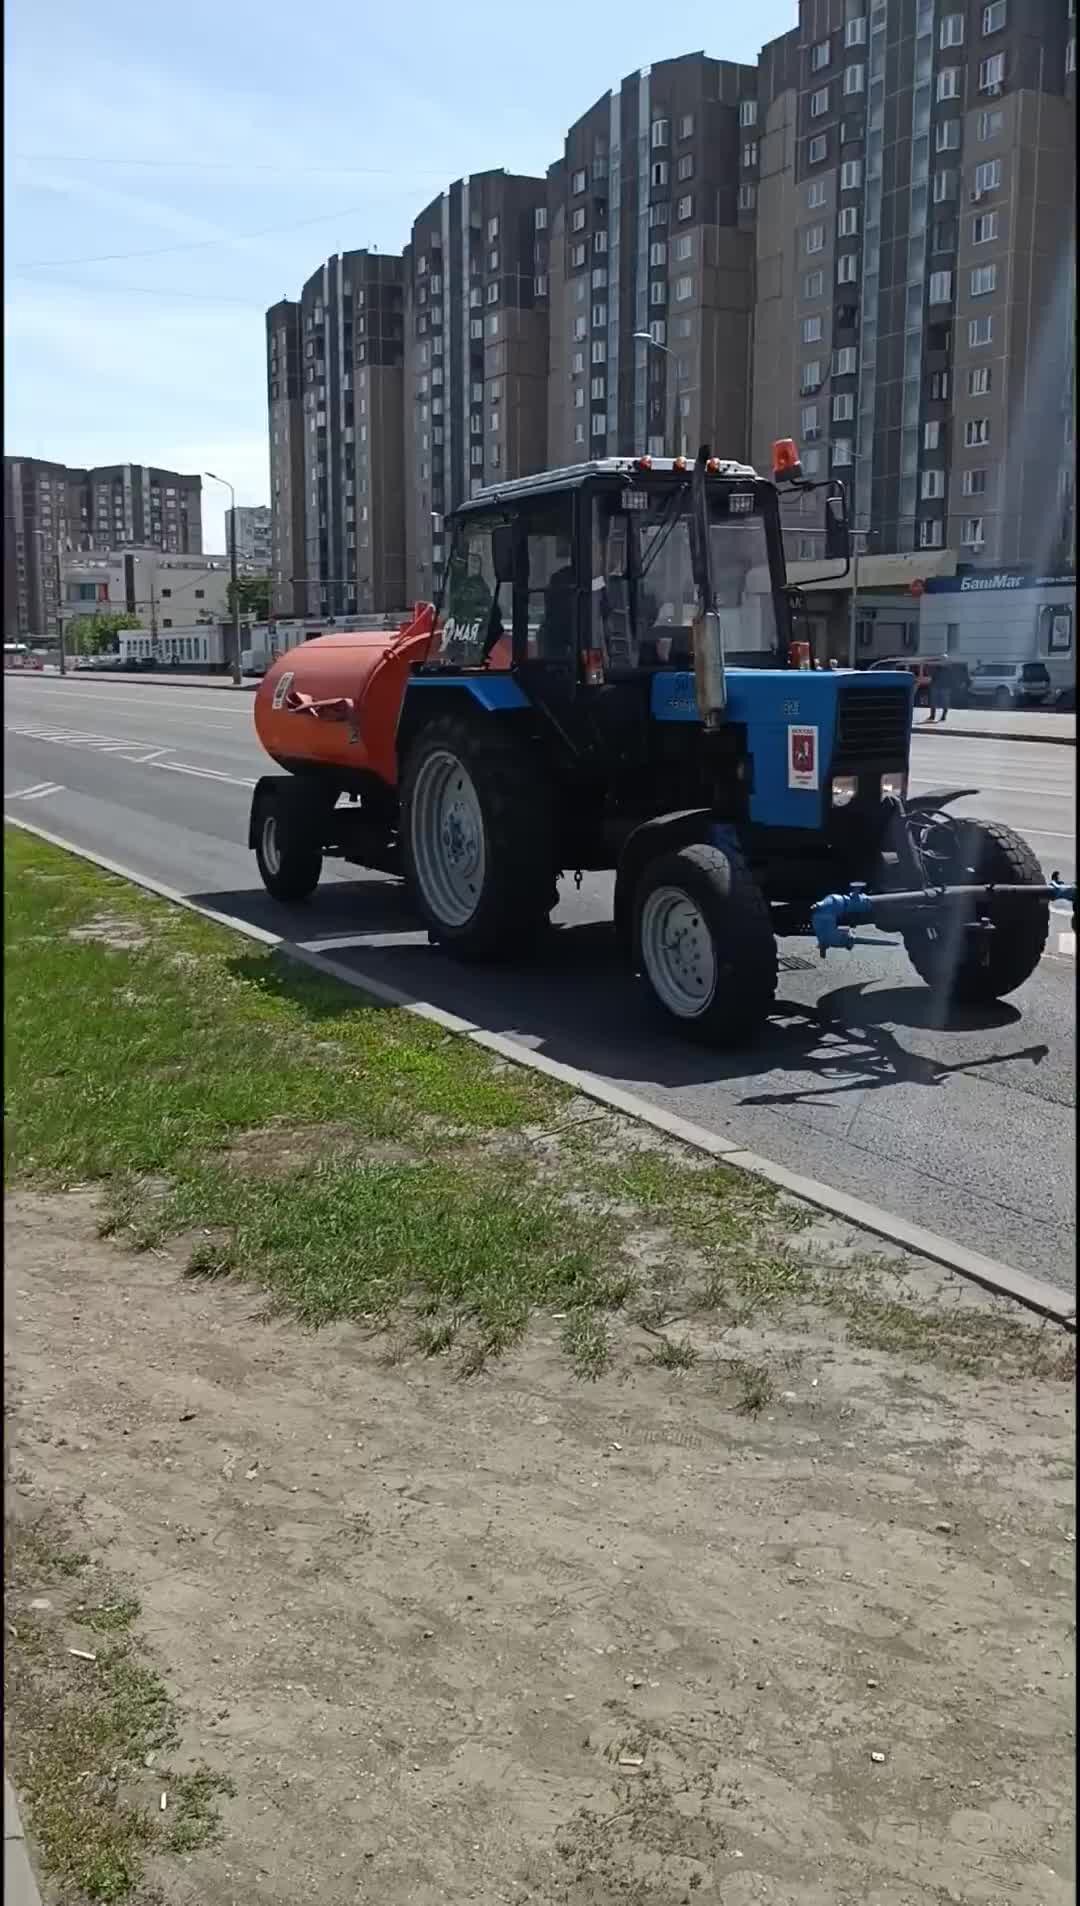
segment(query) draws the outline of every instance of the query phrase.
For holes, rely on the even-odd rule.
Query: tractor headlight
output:
[[[881,775],[880,784],[880,793],[882,798],[896,798],[905,799],[907,792],[907,775],[895,771]]]
[[[835,776],[832,782],[832,807],[846,807],[855,797],[858,790],[858,776]]]

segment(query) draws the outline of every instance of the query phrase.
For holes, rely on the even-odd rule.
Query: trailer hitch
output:
[[[904,892],[868,893],[865,883],[853,882],[845,893],[832,893],[813,905],[809,913],[822,959],[832,949],[850,949],[856,945],[880,945],[884,942],[857,938],[850,928],[859,923],[900,930],[927,923],[927,917],[979,909],[975,917],[962,923],[976,933],[991,933],[995,926],[984,910],[998,900],[1035,902],[1072,901],[1075,908],[1076,886],[1054,873],[1047,883],[1038,885],[996,884],[930,887]]]

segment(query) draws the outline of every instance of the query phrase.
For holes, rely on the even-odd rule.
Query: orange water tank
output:
[[[261,682],[255,696],[254,715],[256,731],[263,748],[281,767],[314,766],[373,772],[390,785],[396,780],[395,735],[406,680],[413,665],[426,657],[432,638],[431,605],[418,605],[413,619],[397,631],[339,631],[311,639],[277,658]]]

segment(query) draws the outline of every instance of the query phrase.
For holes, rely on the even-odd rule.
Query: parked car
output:
[[[963,705],[968,693],[969,677],[967,665],[944,656],[906,656],[877,660],[871,666],[871,672],[886,670],[903,670],[912,674],[915,680],[915,706],[929,706],[929,694],[932,669],[945,667],[949,672],[951,699],[954,705]]]
[[[992,706],[1002,710],[1013,708],[1047,706],[1052,698],[1051,680],[1046,665],[1041,662],[1020,663],[985,663],[977,666],[970,680],[968,694],[972,705]]]

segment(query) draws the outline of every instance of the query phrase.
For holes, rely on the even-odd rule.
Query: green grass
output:
[[[144,1658],[133,1630],[139,1603],[65,1545],[64,1533],[50,1517],[30,1525],[9,1527],[5,1547],[5,1602],[9,1636],[4,1659],[5,1714],[10,1746],[7,1759],[43,1869],[66,1901],[123,1902],[140,1891],[148,1856],[163,1851],[190,1852],[214,1839],[219,1829],[219,1802],[233,1791],[231,1783],[204,1766],[178,1772],[157,1759],[178,1747],[178,1715],[162,1679]],[[87,1631],[80,1641],[94,1661],[71,1656],[68,1637],[80,1627]],[[46,1611],[29,1610],[29,1600],[46,1595],[53,1605]],[[156,1804],[162,1791],[170,1796],[164,1816]]]

